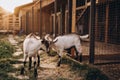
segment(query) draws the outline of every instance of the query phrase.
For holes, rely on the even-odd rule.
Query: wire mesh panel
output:
[[[96,4],[95,22],[95,63],[112,62],[120,62],[120,14],[119,16],[120,10],[120,0],[95,0],[97,1]],[[88,0],[86,4],[84,1],[82,5],[81,5],[78,0],[77,0],[76,13],[76,17],[77,23],[76,32],[80,33],[78,34],[83,34],[90,33],[90,9],[89,9],[91,5],[89,5],[89,1]],[[89,57],[89,50],[90,46],[89,42],[82,42],[82,47],[83,55],[87,56],[87,61]]]
[[[96,4],[95,23],[95,62],[99,62],[106,61],[110,62],[113,61],[119,61],[120,63],[120,14],[119,16],[120,10],[120,0],[96,0]],[[25,32],[28,33],[33,31],[34,30],[36,32],[40,31],[40,35],[41,34],[44,32],[56,32],[54,31],[61,33],[62,31],[60,30],[65,30],[62,32],[68,33],[69,28],[68,27],[68,5],[67,0],[66,0],[65,4],[64,2],[65,10],[59,5],[63,3],[61,3],[57,5],[56,18],[55,20],[54,3],[52,3],[45,7],[44,8],[40,8],[39,9],[39,3],[38,6],[34,6],[34,10],[32,13],[31,9],[26,15],[22,17],[22,27],[25,28]],[[90,33],[90,6],[91,8],[90,0],[76,0],[76,20],[76,24],[75,29],[76,27],[76,32],[81,35],[88,34]],[[83,55],[84,55],[89,57],[89,50],[90,46],[89,42],[83,42],[82,40]],[[65,27],[61,28],[62,22],[61,20],[65,21]],[[65,17],[65,20],[61,18],[61,15]],[[64,15],[61,14],[62,10],[64,10]],[[32,22],[32,15],[34,19],[34,22]],[[41,9],[42,9],[42,13],[41,14]],[[61,8],[61,13],[60,11]],[[59,1],[61,0],[57,0]],[[56,27],[55,25],[56,23]],[[30,29],[27,29],[28,28]]]
[[[120,25],[119,27],[120,23],[120,15],[117,14],[120,12],[120,1],[118,0],[111,0],[113,1],[109,1],[105,2],[107,1],[99,2],[99,0],[96,8],[96,17],[95,32],[96,37],[95,48],[95,53],[96,57],[95,55],[96,61],[94,62],[113,62],[120,61],[120,56],[119,58],[120,54]]]

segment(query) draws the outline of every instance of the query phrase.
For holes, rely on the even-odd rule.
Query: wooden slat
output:
[[[76,22],[77,24],[79,21],[87,10],[88,7],[86,7],[82,12],[78,18]]]
[[[87,3],[83,6],[77,7],[76,10],[79,10],[84,9],[89,6],[90,6],[91,3],[89,2]]]
[[[105,22],[106,20],[105,29],[106,32],[105,33],[105,43],[109,42],[108,41],[108,27],[109,21],[108,23],[109,13],[109,4],[107,4],[106,7],[106,18]]]

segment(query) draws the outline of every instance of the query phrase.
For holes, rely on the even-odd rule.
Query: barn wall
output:
[[[58,34],[65,33],[65,34],[69,32],[68,29],[69,29],[68,22],[68,5],[67,0],[66,0],[64,6],[65,4],[65,21],[65,25],[62,25],[61,17],[62,15],[60,11],[62,9],[60,5],[63,4],[60,1],[60,0],[57,1],[57,14],[56,21],[56,25],[55,27],[54,4],[54,0],[46,0],[41,2],[42,12],[42,26],[40,26],[40,19],[41,21],[40,14],[40,3],[37,3],[39,4],[33,6],[34,8],[34,14],[32,14],[32,8],[30,8],[29,12],[24,15],[23,20],[27,21],[25,25],[25,23],[21,24],[24,25],[25,28],[24,28],[27,33],[34,32],[39,32],[40,34],[45,33],[55,32],[54,31],[54,26],[56,30],[57,35]],[[120,11],[119,7],[120,1],[117,0],[113,1],[112,0],[108,2],[105,0],[100,1],[98,0],[96,4],[97,5],[96,10],[96,25],[95,29],[96,33],[95,32],[96,40],[97,41],[99,41],[109,43],[120,43],[119,34],[119,16],[118,14]],[[81,2],[78,1],[80,0],[73,0],[72,9],[72,31],[70,32],[76,32],[80,34],[88,34],[89,32],[89,22],[90,7],[89,0],[87,0],[88,4],[87,2],[86,4],[86,0],[84,0]],[[79,21],[77,25],[76,23],[79,16],[82,16]],[[32,16],[34,16],[33,19],[32,21]],[[24,18],[25,16],[25,20]]]

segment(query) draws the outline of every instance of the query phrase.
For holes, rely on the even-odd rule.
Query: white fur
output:
[[[40,42],[42,41],[39,36],[37,36],[33,34],[34,35],[29,34],[25,39],[23,43],[23,47],[24,57],[24,61],[26,61],[27,57],[34,57],[35,59],[35,61],[38,53],[38,50],[44,45]]]
[[[77,51],[78,51],[79,55],[78,53],[79,56],[82,52],[81,47],[80,36],[75,34],[69,34],[67,35],[59,36],[54,39],[53,42],[56,42],[54,44],[57,48],[59,52],[59,55],[62,56],[63,54],[64,49],[67,49],[73,46],[75,46]]]
[[[47,37],[45,39],[50,42],[53,44],[50,45],[51,48],[52,46],[52,49],[58,53],[59,57],[58,66],[60,66],[61,60],[61,58],[64,54],[63,50],[64,51],[66,49],[68,49],[74,46],[77,52],[76,53],[76,57],[77,61],[79,59],[81,62],[82,60],[82,52],[81,41],[79,40],[83,39],[88,38],[88,35],[82,36],[80,36],[76,34],[66,34],[68,35],[64,35],[56,37],[53,41],[52,39],[52,42],[51,41],[51,39],[49,39],[50,37],[48,34]]]
[[[54,39],[54,40],[50,39],[49,35],[46,35],[46,38],[45,39],[50,42],[53,41],[54,44],[52,44],[52,46],[54,48],[54,50],[56,50],[59,53],[60,56],[62,56],[63,54],[64,49],[66,49],[72,47],[72,46],[75,46],[76,47],[76,49],[78,51],[78,55],[80,55],[82,53],[81,42],[80,39],[84,40],[83,39],[85,39],[89,37],[88,34],[87,35],[81,36],[76,34],[67,34],[67,35],[62,35],[62,36],[59,36]],[[53,46],[54,46],[54,47]]]
[[[29,56],[29,69],[31,69],[32,58],[30,57],[34,57],[34,75],[36,78],[37,74],[37,67],[38,67],[40,62],[40,58],[38,52],[39,49],[43,47],[43,43],[41,42],[43,42],[41,38],[40,40],[40,37],[35,35],[35,34],[32,33],[28,35],[25,39],[23,43],[23,47],[24,57],[24,64],[23,62],[24,65],[21,69],[21,74],[24,74],[24,69],[26,62],[26,60]],[[36,66],[37,58],[38,56],[38,63]]]

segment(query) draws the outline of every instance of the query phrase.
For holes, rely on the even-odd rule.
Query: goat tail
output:
[[[84,39],[89,38],[89,35],[87,34],[79,37],[81,38],[79,39]]]
[[[89,35],[87,33],[86,35],[80,36],[80,40],[89,42]]]

